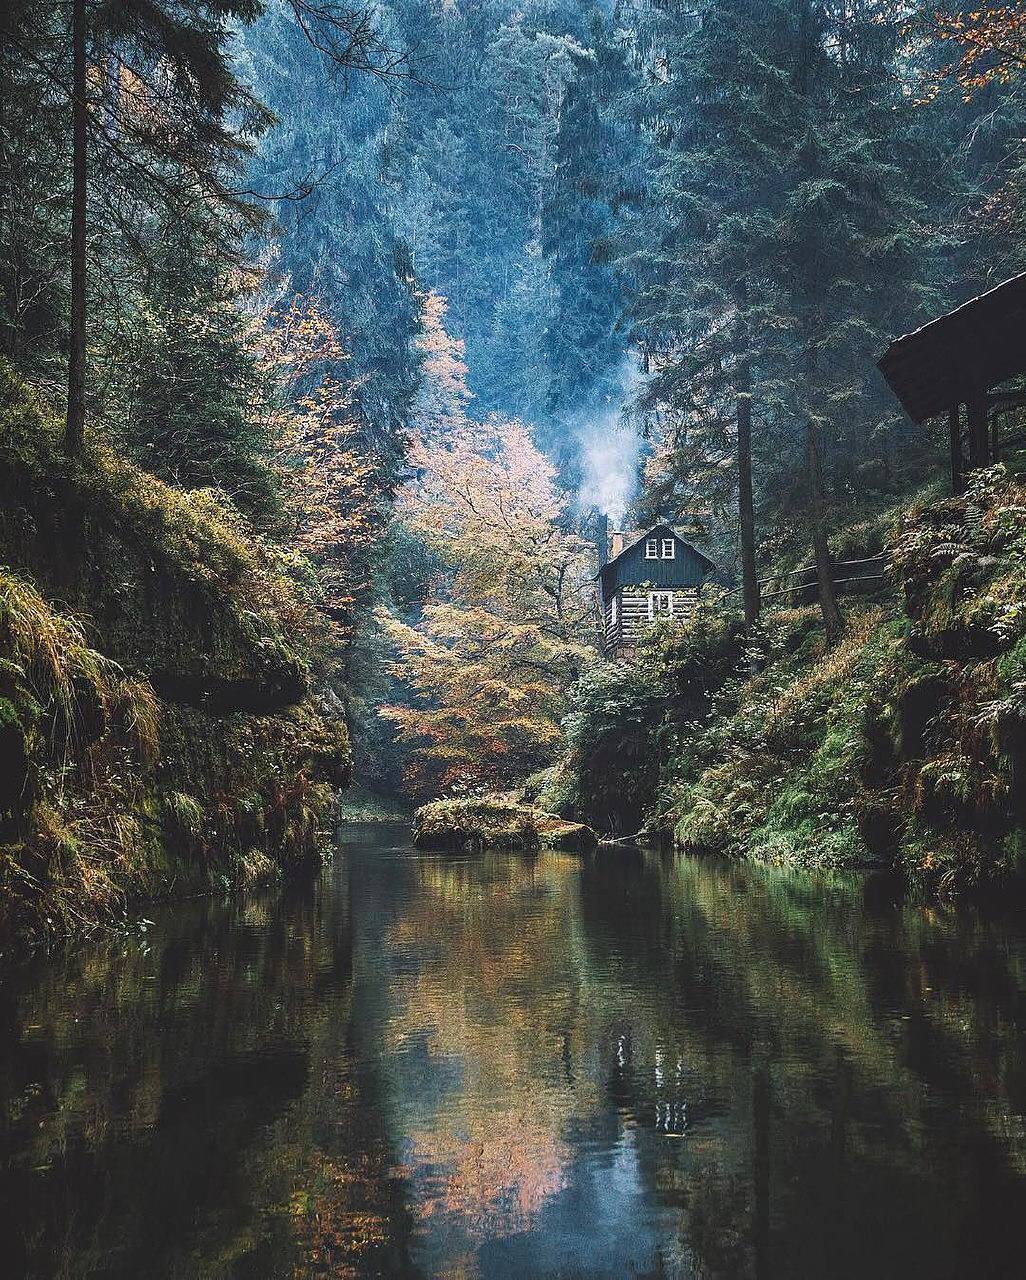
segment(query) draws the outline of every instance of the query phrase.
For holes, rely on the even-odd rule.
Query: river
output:
[[[628,851],[582,859],[566,855],[453,857],[417,854],[401,829],[378,826],[344,830],[335,860],[311,881],[228,899],[175,902],[119,935],[36,960],[0,988],[0,1107],[2,1114],[0,1249],[4,1274],[22,1277],[447,1277],[528,1280],[532,1277],[990,1278],[1021,1276],[1026,1205],[1026,911],[949,910],[909,900],[884,881],[831,878]]]

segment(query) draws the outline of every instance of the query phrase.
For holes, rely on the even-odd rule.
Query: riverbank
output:
[[[711,601],[691,629],[657,628],[646,647],[623,661],[601,664],[574,691],[567,721],[568,753],[545,778],[540,803],[605,830],[635,831],[644,824],[689,852],[712,852],[791,866],[847,868],[883,865],[952,893],[1020,877],[1026,869],[1026,531],[1026,488],[999,468],[977,475],[967,496],[912,507],[897,516],[886,537],[894,549],[890,591],[872,600],[845,599],[846,627],[836,646],[827,646],[816,606],[770,610],[751,636]]]
[[[109,447],[94,440],[74,459],[61,451],[59,423],[5,366],[0,366],[0,945],[5,950],[119,920],[132,895],[252,882],[317,855],[336,795],[350,781],[350,749],[339,692],[325,672],[331,635],[284,556],[257,534],[223,494],[209,490],[185,493],[122,461]]]

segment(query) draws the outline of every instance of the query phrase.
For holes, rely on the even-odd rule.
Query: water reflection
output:
[[[181,904],[137,936],[36,965],[0,991],[0,1105],[3,1114],[0,1254],[16,1276],[82,1276],[803,1277],[1018,1275],[1015,1234],[1026,1200],[1026,938],[1017,919],[946,913],[896,899],[875,885],[628,853],[599,858],[419,857],[388,831],[356,832],[318,883],[240,902]]]

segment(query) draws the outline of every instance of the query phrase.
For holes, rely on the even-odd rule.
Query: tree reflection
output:
[[[660,856],[424,857],[362,841],[313,887],[234,902],[181,907],[150,931],[38,966],[3,993],[0,1088],[3,1107],[0,1241],[6,1268],[16,1275],[246,1276],[721,1277],[725,1280],[1018,1274],[1017,1226],[1026,1182],[1026,936],[1017,920],[896,900],[878,884]]]
[[[1023,1090],[1024,938],[991,919],[985,928],[971,910],[949,915],[908,902],[878,901],[862,882],[681,859],[636,858],[611,868],[594,863],[582,875],[581,913],[596,965],[620,974],[631,989],[633,1070],[629,1103],[640,1117],[652,1106],[654,1065],[663,1057],[688,1063],[691,1127],[673,1187],[681,1199],[681,1231],[694,1265],[706,1275],[949,1275],[968,1257],[1003,1275],[1018,1264],[1009,1226],[1023,1191]],[[987,1169],[985,1193],[977,1179]]]
[[[353,1072],[351,1047],[352,951],[345,893],[337,886],[306,885],[241,902],[181,904],[155,928],[93,946],[57,964],[42,962],[6,995],[0,1087],[5,1168],[0,1185],[0,1244],[9,1274],[32,1276],[106,1274],[139,1276],[354,1275],[402,1254],[402,1207],[387,1174],[392,1162],[364,1082]]]
[[[549,1197],[564,1187],[571,1154],[563,1135],[566,1122],[581,1106],[580,1089],[572,1074],[551,1069],[573,1049],[566,1036],[576,1032],[573,1015],[575,978],[565,970],[566,924],[571,920],[572,860],[551,856],[537,861],[490,858],[470,867],[432,858],[422,861],[421,894],[386,936],[389,947],[425,956],[422,964],[396,981],[386,1043],[402,1071],[413,1073],[428,1059],[430,1073],[408,1120],[406,1166],[419,1191],[416,1208],[423,1219],[448,1218],[450,1227],[476,1241],[527,1230]],[[410,1099],[408,1080],[396,1085]]]

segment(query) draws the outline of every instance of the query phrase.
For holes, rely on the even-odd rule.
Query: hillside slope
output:
[[[919,505],[899,516],[889,538],[894,548],[891,589],[869,600],[846,600],[846,630],[836,647],[827,649],[815,606],[768,612],[758,633],[745,637],[738,622],[708,607],[691,630],[657,629],[645,649],[624,662],[605,664],[581,682],[567,726],[570,750],[549,781],[544,799],[562,812],[603,827],[664,831],[681,848],[809,866],[889,865],[953,891],[1026,872],[1026,487],[997,467],[977,475],[966,497]]]
[[[331,800],[349,781],[351,753],[340,701],[325,674],[325,627],[279,555],[256,538],[223,494],[175,490],[118,459],[107,446],[93,442],[74,460],[60,452],[58,426],[5,366],[0,371],[0,932],[5,947],[15,939],[56,935],[117,917],[132,892],[224,883],[267,874],[314,853]]]

